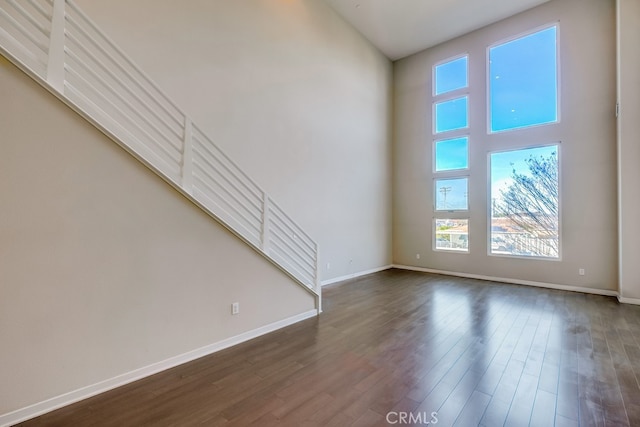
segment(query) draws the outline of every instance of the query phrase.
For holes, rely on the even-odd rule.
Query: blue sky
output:
[[[468,168],[468,137],[460,137],[451,139],[436,141],[435,146],[435,171],[443,171]]]
[[[468,177],[463,178],[441,179],[435,179],[436,205],[436,210],[463,210],[468,209]]]
[[[490,68],[489,76],[490,82],[490,99],[491,131],[498,131],[557,121],[557,71],[556,36],[557,28],[554,26],[525,37],[491,48],[489,52]]]
[[[435,105],[436,129],[436,133],[438,133],[468,127],[468,98],[465,96],[438,103]]]
[[[446,92],[465,87],[468,85],[468,60],[467,55],[458,59],[444,63],[435,67],[435,73],[434,78],[436,83],[434,89],[434,94],[438,95]]]

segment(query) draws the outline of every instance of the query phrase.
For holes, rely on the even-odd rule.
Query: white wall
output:
[[[273,197],[320,245],[321,279],[325,280],[391,264],[391,63],[324,3],[316,0],[195,0],[184,2],[165,0],[117,0],[106,2],[81,0],[77,3],[192,117],[194,121]]]
[[[314,309],[314,297],[233,235],[7,61],[0,56],[0,110],[2,137],[0,148],[0,322],[0,420],[7,413],[120,375]],[[241,305],[241,315],[231,316],[230,305],[237,300]]]
[[[620,275],[620,295],[622,300],[633,299],[636,304],[640,302],[640,248],[638,241],[640,234],[640,195],[638,191],[640,180],[640,54],[637,41],[640,40],[640,3],[636,0],[617,0],[618,12],[617,16],[619,44],[618,53],[618,100],[620,104],[620,114],[618,122],[619,178],[618,196],[619,200],[619,213],[620,257],[619,261]]]
[[[394,261],[399,264],[462,273],[612,291],[617,289],[616,141],[615,116],[615,2],[611,0],[556,0],[394,63],[395,130],[394,197]],[[514,140],[526,146],[561,141],[560,170],[562,260],[546,261],[488,256],[487,157],[490,150],[507,149]],[[433,63],[467,52],[470,62],[470,220],[470,254],[432,252],[433,187],[432,180],[431,78]],[[492,43],[559,21],[561,122],[527,131],[515,131],[492,135],[486,134],[486,49]],[[578,276],[578,268],[586,269],[586,275]]]

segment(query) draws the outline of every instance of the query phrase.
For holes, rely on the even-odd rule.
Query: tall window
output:
[[[490,153],[490,233],[489,254],[502,255],[549,258],[560,258],[559,213],[559,184],[558,144],[534,147],[525,147],[514,138],[511,150]],[[530,126],[554,124],[558,121],[557,46],[557,26],[552,26],[489,48],[489,132],[500,132],[526,128]]]
[[[434,171],[433,192],[434,196],[433,249],[438,250],[460,252],[468,252],[469,248],[468,188],[469,148],[468,56],[462,56],[433,66],[433,120],[434,137],[433,145]]]

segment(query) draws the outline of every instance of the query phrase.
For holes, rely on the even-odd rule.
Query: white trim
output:
[[[620,298],[617,291],[574,286],[524,280],[480,275],[474,274],[454,272],[412,266],[398,265],[394,264],[392,268],[430,273],[468,278],[514,284],[553,289],[592,294],[608,296],[616,296],[620,301]]]
[[[324,286],[339,282],[346,280],[355,278],[370,274],[376,273],[382,271],[390,269],[394,267],[393,265],[384,265],[386,266],[379,267],[372,269],[359,272],[330,279],[325,280],[321,282],[321,286]]]
[[[621,303],[627,304],[640,305],[640,298],[633,298],[623,297],[619,295],[618,296],[618,301]]]
[[[6,427],[16,424],[99,394],[177,366],[214,353],[312,317],[318,315],[318,310],[314,309],[223,340],[167,359],[117,376],[46,400],[5,414],[0,415],[0,427]]]

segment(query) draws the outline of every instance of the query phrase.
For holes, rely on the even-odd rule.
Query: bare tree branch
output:
[[[494,216],[507,218],[515,227],[529,234],[539,243],[544,244],[552,256],[557,256],[559,252],[558,227],[559,212],[558,187],[558,170],[557,155],[555,151],[547,157],[529,157],[526,161],[529,174],[520,173],[514,168],[512,172],[512,184],[505,190],[501,190],[501,200],[494,205]]]

